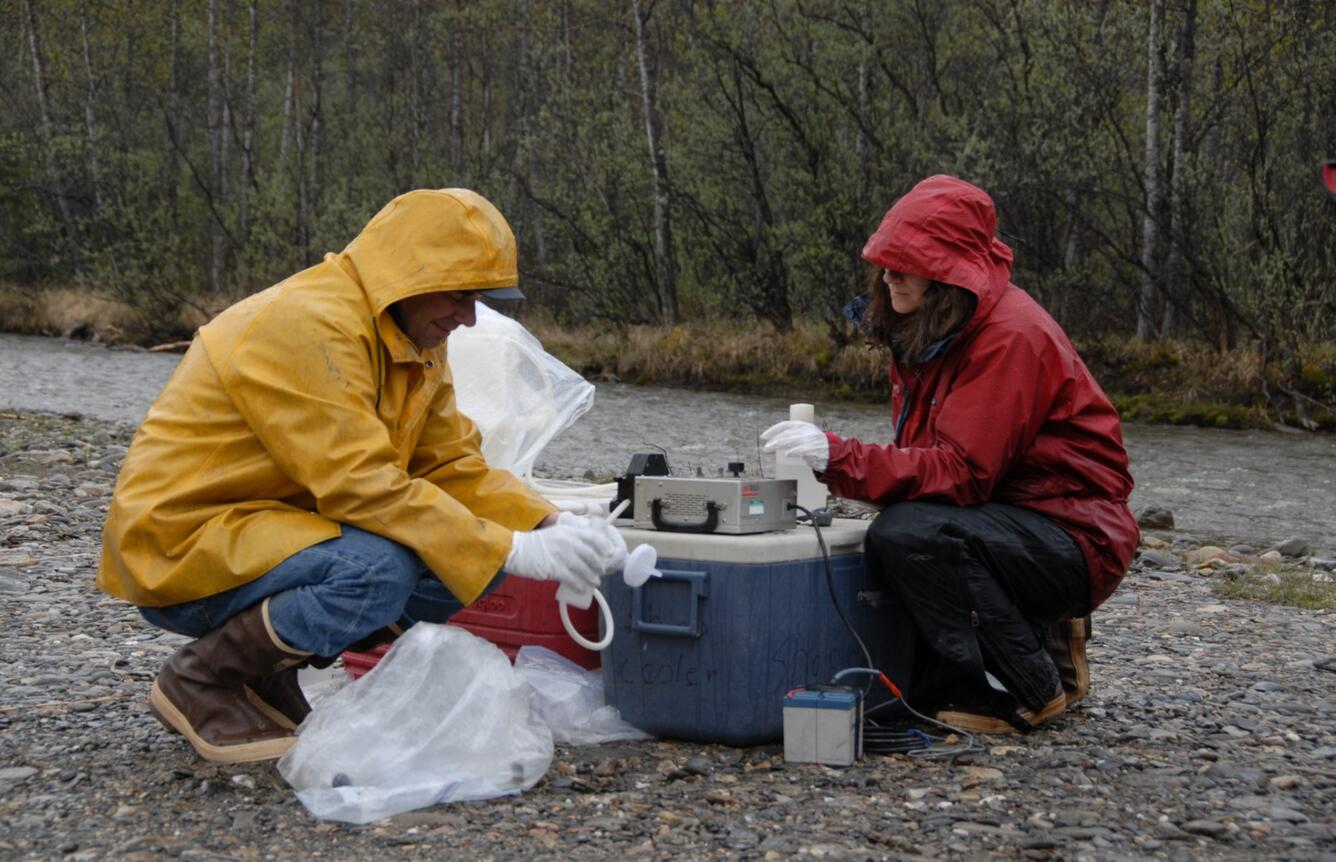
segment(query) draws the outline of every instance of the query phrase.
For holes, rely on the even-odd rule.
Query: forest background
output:
[[[507,215],[519,240],[525,320],[554,352],[589,375],[645,382],[703,385],[829,398],[884,398],[885,360],[840,313],[869,277],[857,254],[889,204],[925,175],[951,172],[986,188],[998,203],[1000,236],[1016,251],[1015,278],[1068,330],[1126,418],[1236,426],[1280,423],[1336,430],[1336,204],[1316,184],[1319,163],[1336,155],[1336,18],[1325,0],[392,0],[0,0],[0,328],[148,344],[181,340],[222,307],[342,248],[388,199],[412,187],[477,188]]]

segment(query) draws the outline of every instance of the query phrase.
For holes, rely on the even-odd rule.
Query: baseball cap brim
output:
[[[503,300],[521,300],[525,298],[521,290],[517,287],[504,287],[493,289],[479,291],[478,295],[484,298]]]

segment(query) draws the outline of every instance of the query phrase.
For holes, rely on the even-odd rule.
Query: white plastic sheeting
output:
[[[595,386],[545,351],[539,341],[520,324],[479,303],[475,326],[454,330],[448,341],[448,359],[454,382],[458,409],[476,423],[482,436],[482,454],[488,463],[530,481],[534,462],[544,447],[592,406]]]

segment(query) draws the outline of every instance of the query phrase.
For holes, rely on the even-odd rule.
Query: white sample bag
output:
[[[506,470],[526,480],[531,478],[533,465],[544,446],[591,408],[596,387],[544,350],[541,343],[519,323],[480,303],[476,305],[476,325],[455,330],[448,339],[447,354],[459,411],[474,421],[482,437],[481,452],[489,465]]]
[[[519,649],[514,668],[523,675],[531,689],[531,703],[535,712],[550,727],[556,742],[579,745],[591,745],[605,742],[643,740],[652,738],[649,734],[624,721],[615,707],[605,704],[604,686],[600,672],[586,669],[563,656],[544,647],[525,645]]]
[[[553,761],[553,732],[531,709],[529,685],[497,646],[455,626],[420,623],[410,628],[368,674],[327,697],[302,725],[297,743],[279,760],[278,770],[315,817],[359,824],[443,802],[482,799],[517,793],[538,783]]]

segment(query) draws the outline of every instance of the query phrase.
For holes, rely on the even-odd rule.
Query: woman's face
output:
[[[922,305],[924,295],[931,283],[930,279],[916,275],[887,270],[883,271],[883,279],[889,290],[892,308],[896,313],[904,315],[914,314]]]

